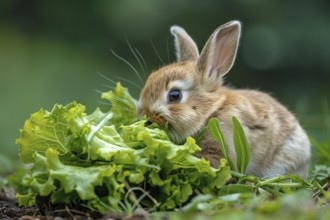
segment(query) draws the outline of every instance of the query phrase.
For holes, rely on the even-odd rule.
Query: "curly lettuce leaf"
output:
[[[97,132],[90,141],[89,146],[90,144],[90,150],[91,160],[99,160],[110,161],[115,154],[117,156],[113,159],[125,161],[128,163],[132,161],[131,158],[134,150],[128,147],[124,142],[121,136],[120,136],[115,128],[112,124],[111,126],[105,126],[98,130]],[[92,125],[92,129],[96,129],[94,125]]]
[[[61,162],[57,154],[56,150],[51,148],[46,151],[47,166],[49,170],[49,177],[53,180],[58,180],[63,188],[65,193],[71,193],[72,191],[76,191],[82,200],[87,200],[97,198],[97,197],[94,191],[94,187],[102,185],[105,176],[112,176],[116,169],[115,165],[111,166],[107,165],[103,166],[97,166],[83,167],[66,165]]]
[[[146,180],[152,189],[158,192],[158,198],[161,205],[160,210],[168,210],[180,206],[186,202],[193,193],[193,189],[197,189],[203,192],[217,194],[218,189],[222,187],[230,178],[229,167],[226,161],[222,160],[219,169],[211,168],[210,162],[202,158],[197,158],[194,154],[201,150],[193,138],[189,137],[183,145],[177,145],[171,142],[165,131],[158,128],[152,128],[145,127],[146,120],[142,120],[131,125],[126,126],[122,126],[123,132],[123,138],[128,145],[137,146],[135,154],[146,160],[148,164],[157,165],[161,169],[151,169],[148,177]]]
[[[128,125],[136,121],[137,121],[137,117],[136,106],[137,101],[132,97],[128,91],[128,89],[124,87],[122,87],[120,83],[118,83],[114,91],[110,91],[103,93],[102,94],[101,98],[108,100],[110,102],[112,106],[111,110],[114,114],[114,115],[110,120],[110,124],[114,124],[117,128],[121,125]]]
[[[127,89],[118,84],[114,92],[105,93],[101,96],[112,102],[111,111],[104,113],[97,108],[91,115],[86,115],[84,106],[74,102],[66,106],[56,105],[51,112],[41,110],[33,115],[25,124],[20,137],[17,142],[20,146],[20,155],[23,163],[33,163],[28,175],[23,179],[24,191],[18,195],[20,205],[32,205],[36,203],[37,196],[49,196],[52,203],[67,203],[84,202],[89,208],[103,213],[108,211],[123,212],[132,188],[147,192],[161,205],[156,208],[160,210],[172,210],[186,204],[194,194],[195,190],[206,193],[217,195],[220,189],[230,178],[229,167],[226,161],[222,160],[218,169],[212,168],[209,161],[194,156],[200,149],[193,138],[189,137],[183,145],[177,145],[172,142],[164,131],[154,125],[146,126],[146,118],[137,121],[135,101],[129,94]],[[156,204],[145,196],[139,203],[148,208],[155,208]],[[136,203],[132,198],[129,202]]]
[[[122,140],[115,127],[119,127],[122,123],[128,123],[137,120],[136,113],[135,101],[129,94],[127,89],[118,84],[114,92],[103,93],[103,97],[112,101],[112,108],[108,113],[104,113],[97,109],[90,115],[86,115],[84,106],[75,102],[70,103],[66,106],[56,104],[51,112],[42,109],[36,113],[32,114],[30,119],[26,121],[21,132],[21,137],[15,141],[20,147],[20,158],[23,163],[31,163],[35,162],[34,155],[36,152],[44,155],[47,148],[55,148],[61,155],[70,154],[80,155],[82,157],[88,157],[94,160],[103,160],[107,161],[111,160],[114,154],[120,152],[122,160],[129,159],[133,150],[128,147]],[[110,118],[110,126],[97,127],[110,113],[114,117]],[[111,120],[118,121],[118,123],[112,123]]]
[[[25,122],[24,127],[21,131],[21,137],[16,140],[16,142],[20,147],[19,155],[23,163],[31,163],[35,162],[34,155],[35,152],[43,153],[49,148],[57,149],[60,154],[65,154],[70,151],[69,146],[71,139],[72,141],[73,134],[69,131],[75,128],[73,124],[76,120],[85,116],[84,112],[85,108],[83,105],[73,102],[66,106],[59,105],[55,105],[51,113],[43,109],[31,115],[31,118]]]

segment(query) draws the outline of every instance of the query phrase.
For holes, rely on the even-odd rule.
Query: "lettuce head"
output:
[[[219,190],[230,178],[229,167],[226,160],[221,160],[219,168],[212,168],[209,161],[194,156],[200,149],[193,138],[188,137],[185,143],[181,145],[174,144],[163,130],[156,125],[146,126],[146,118],[139,120],[136,116],[136,103],[127,90],[118,83],[114,91],[110,91],[102,94],[102,98],[111,102],[111,108],[107,113],[97,109],[90,115],[86,114],[84,105],[74,102],[64,106],[56,104],[51,111],[42,109],[32,115],[25,123],[17,142],[21,161],[26,164],[30,164],[22,183],[23,186],[17,195],[20,205],[28,206],[36,204],[39,197],[49,197],[52,204],[67,204],[82,203],[91,209],[102,213],[111,211],[118,213],[123,212],[128,204],[138,204],[150,210],[172,210],[185,205],[197,191],[219,195]]]

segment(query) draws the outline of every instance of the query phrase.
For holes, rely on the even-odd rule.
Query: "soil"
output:
[[[0,219],[37,219],[39,211],[37,207],[23,208],[18,207],[16,198],[15,197],[14,190],[9,190],[6,192],[0,191]]]
[[[138,212],[131,216],[120,216],[109,213],[102,216],[100,213],[93,212],[81,206],[70,207],[66,205],[58,205],[56,206],[46,205],[47,198],[40,198],[36,200],[39,201],[38,206],[28,207],[19,207],[15,194],[16,194],[14,189],[6,189],[6,192],[0,190],[0,218],[5,220],[9,219],[30,220],[62,220],[66,219],[83,220],[87,219],[114,220],[136,220],[149,219],[149,214],[143,211],[142,212]]]

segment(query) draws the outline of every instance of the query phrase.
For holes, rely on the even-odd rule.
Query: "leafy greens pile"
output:
[[[98,109],[88,116],[85,112],[85,107],[79,103],[73,102],[66,106],[55,105],[51,112],[42,109],[31,115],[30,119],[25,122],[24,127],[21,131],[21,137],[16,141],[20,146],[20,158],[23,163],[31,164],[28,174],[24,176],[22,183],[23,187],[19,190],[18,199],[20,205],[28,206],[36,204],[38,196],[49,197],[52,204],[62,203],[67,204],[82,203],[91,209],[103,213],[110,211],[117,213],[123,212],[128,204],[133,204],[149,210],[172,210],[185,204],[197,192],[218,195],[219,189],[231,178],[229,165],[225,159],[221,160],[219,168],[211,168],[209,161],[194,156],[200,149],[193,138],[188,138],[183,145],[176,145],[170,141],[166,133],[155,125],[146,125],[146,119],[138,120],[136,116],[136,108],[135,101],[130,95],[127,89],[118,84],[114,91],[101,94],[103,98],[111,102],[112,106],[111,111],[104,113]]]

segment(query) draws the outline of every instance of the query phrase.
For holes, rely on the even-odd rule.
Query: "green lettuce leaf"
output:
[[[114,114],[115,115],[111,118],[110,123],[116,125],[117,129],[120,125],[128,125],[136,121],[137,121],[136,102],[137,102],[129,93],[127,88],[123,87],[122,87],[120,83],[118,83],[114,91],[110,91],[103,93],[102,94],[102,98],[107,100],[111,102],[112,108],[111,110]]]
[[[61,105],[55,105],[51,112],[41,109],[41,110],[31,115],[31,118],[25,122],[24,127],[21,131],[21,136],[16,142],[20,147],[20,157],[23,163],[31,163],[35,161],[33,154],[37,152],[44,153],[49,148],[57,149],[60,154],[66,154],[71,150],[69,145],[74,135],[69,131],[76,129],[75,125],[71,124],[76,120],[78,120],[85,116],[84,109],[86,108],[82,105],[74,102],[64,107]]]
[[[22,182],[24,190],[18,196],[19,204],[27,206],[36,204],[37,196],[50,196],[50,203],[71,203],[82,202],[91,209],[101,212],[124,212],[129,204],[139,203],[148,209],[171,210],[181,207],[189,201],[196,191],[218,195],[222,186],[231,178],[227,161],[221,159],[219,169],[212,168],[209,161],[195,156],[200,149],[193,138],[188,137],[185,143],[181,145],[174,144],[163,130],[156,125],[146,126],[146,118],[137,121],[135,101],[129,94],[127,89],[118,84],[114,92],[103,93],[102,97],[108,99],[112,104],[111,111],[104,113],[97,108],[92,114],[88,115],[84,112],[85,106],[74,102],[66,106],[56,105],[51,112],[41,110],[34,114],[26,122],[21,132],[21,137],[16,141],[20,146],[20,156],[23,163],[33,163]]]

